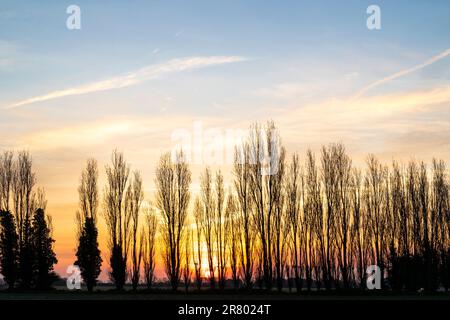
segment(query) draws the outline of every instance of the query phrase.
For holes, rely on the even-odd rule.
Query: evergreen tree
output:
[[[93,288],[97,284],[97,279],[101,271],[102,258],[101,257],[98,242],[98,231],[93,218],[86,218],[85,222],[78,241],[78,248],[76,254],[78,260],[74,263],[80,267],[82,277],[87,286],[89,292],[92,292]]]
[[[0,211],[0,272],[3,276],[5,281],[8,285],[9,289],[13,289],[15,285],[18,275],[18,237],[16,231],[15,223],[13,215],[7,211]]]
[[[51,229],[47,222],[45,214],[43,209],[37,209],[33,217],[32,232],[31,237],[32,235],[33,259],[33,272],[36,289],[48,289],[57,277],[53,271],[53,267],[57,262],[56,256],[53,250],[53,246],[54,240],[51,236]]]

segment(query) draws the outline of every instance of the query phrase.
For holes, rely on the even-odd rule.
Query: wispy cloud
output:
[[[107,79],[70,88],[55,91],[42,95],[19,101],[3,108],[10,109],[31,104],[69,96],[86,94],[96,92],[122,88],[138,84],[142,82],[160,77],[164,75],[174,73],[192,70],[211,66],[232,63],[247,60],[246,58],[238,56],[209,56],[191,57],[175,59],[159,64],[147,66],[141,69]]]
[[[372,89],[385,83],[404,76],[419,70],[432,64],[450,55],[450,48],[437,55],[436,55],[422,63],[407,69],[402,70],[391,75],[383,78],[372,83],[366,86],[359,91],[352,99],[357,99],[364,95],[367,92]]]

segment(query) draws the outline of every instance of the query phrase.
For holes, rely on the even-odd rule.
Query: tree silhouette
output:
[[[97,162],[93,159],[88,159],[86,167],[81,174],[81,182],[78,190],[79,194],[80,209],[77,213],[76,219],[78,224],[78,244],[76,254],[77,259],[75,264],[79,266],[83,280],[87,286],[89,292],[92,292],[94,286],[96,285],[97,279],[101,271],[102,260],[98,242],[97,218],[98,202],[98,175]]]
[[[146,284],[148,289],[151,289],[153,283],[155,279],[155,263],[156,245],[156,237],[158,226],[158,222],[156,214],[153,208],[150,206],[147,211],[145,217],[145,224],[143,230],[143,235],[142,239],[143,243],[143,254],[144,276]]]
[[[33,198],[33,191],[36,181],[35,174],[32,169],[32,158],[28,152],[23,151],[19,153],[17,160],[14,163],[14,171],[12,183],[12,189],[13,205],[19,245],[19,270],[20,286],[23,288],[31,288],[33,279],[33,250],[31,242],[31,222],[33,210],[32,200]]]
[[[43,209],[37,209],[33,216],[32,229],[31,233],[33,254],[33,268],[35,287],[38,289],[48,289],[56,279],[56,275],[53,271],[53,267],[57,262],[56,256],[53,250],[53,243],[56,241],[51,238],[51,221],[46,217]]]
[[[105,219],[107,223],[109,238],[109,244],[111,252],[110,259],[111,272],[110,273],[111,278],[118,290],[122,290],[124,286],[127,276],[127,264],[130,235],[130,228],[131,212],[127,206],[126,195],[127,186],[130,169],[124,158],[122,153],[114,151],[112,155],[112,166],[106,166],[107,182],[105,189],[104,199],[105,207]]]
[[[139,220],[141,205],[144,198],[142,183],[142,179],[139,172],[134,172],[132,181],[127,191],[126,204],[127,209],[130,213],[131,219],[130,223],[131,225],[131,243],[132,249],[131,257],[132,261],[131,276],[131,281],[133,290],[136,290],[140,279],[140,272],[143,253],[143,244],[142,233],[139,243],[138,242]]]
[[[201,191],[202,211],[202,215],[200,219],[202,230],[204,236],[207,252],[207,258],[209,270],[209,274],[210,288],[215,290],[215,276],[214,253],[216,249],[215,240],[215,231],[214,227],[215,221],[215,208],[214,191],[211,172],[209,168],[207,167],[204,172],[201,176]]]
[[[5,281],[8,285],[9,289],[14,289],[17,280],[18,274],[18,238],[17,234],[13,215],[7,211],[0,211],[0,272],[3,276]]]
[[[98,232],[93,218],[88,216],[85,220],[84,225],[78,240],[78,246],[76,254],[77,259],[75,263],[80,267],[81,275],[86,285],[89,292],[92,292],[94,287],[97,283],[97,279],[100,274],[102,261],[97,238],[98,238]]]
[[[186,221],[188,214],[188,206],[190,198],[190,193],[189,189],[191,181],[191,173],[188,166],[185,161],[184,155],[181,151],[176,154],[176,158],[172,161],[170,153],[165,154],[161,156],[159,164],[156,170],[156,175],[155,182],[157,190],[156,199],[156,204],[162,215],[163,222],[161,230],[164,242],[163,246],[164,252],[164,261],[167,275],[169,279],[172,290],[177,290],[179,285],[181,275],[182,245],[182,241],[186,226]]]

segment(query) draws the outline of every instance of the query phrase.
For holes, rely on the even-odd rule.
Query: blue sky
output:
[[[28,1],[1,0],[0,8],[0,149],[29,149],[34,157],[40,185],[45,187],[58,232],[57,251],[70,259],[74,236],[57,225],[71,225],[77,201],[76,187],[84,159],[96,156],[101,166],[108,161],[111,149],[120,148],[135,168],[142,170],[148,197],[151,197],[154,166],[160,154],[174,146],[170,136],[179,128],[191,131],[195,122],[220,131],[246,128],[254,121],[276,120],[288,152],[299,151],[302,155],[309,147],[315,150],[329,142],[344,141],[356,164],[364,163],[364,157],[372,151],[388,164],[393,158],[407,161],[413,157],[429,161],[434,156],[450,161],[450,1],[261,1],[251,0],[214,1]],[[381,8],[381,30],[371,31],[366,28],[367,6],[375,4]],[[81,30],[68,30],[66,8],[74,3],[81,8]],[[199,174],[193,167],[194,177]]]
[[[104,78],[177,57],[189,56],[236,55],[254,58],[252,62],[215,69],[202,70],[198,76],[218,76],[223,80],[234,82],[237,77],[245,85],[241,87],[243,94],[253,87],[263,86],[273,81],[310,81],[332,79],[340,74],[360,72],[360,85],[383,76],[392,68],[405,66],[447,49],[450,25],[450,6],[447,1],[377,1],[382,11],[382,31],[369,31],[366,27],[366,8],[372,1],[335,1],[239,1],[38,1],[1,1],[0,40],[14,47],[12,55],[13,66],[2,66],[0,82],[1,102],[7,102],[59,88]],[[70,31],[65,28],[66,7],[71,4],[79,4],[82,14],[82,31]],[[449,78],[437,65],[435,70],[428,70],[430,78]],[[217,99],[226,94],[225,90],[216,90]],[[378,67],[381,61],[387,66]]]

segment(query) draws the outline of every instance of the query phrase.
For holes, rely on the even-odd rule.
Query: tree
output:
[[[202,245],[201,245],[203,237],[202,236],[203,209],[199,197],[196,197],[194,204],[194,213],[195,231],[196,229],[195,236],[195,248],[193,255],[194,267],[195,275],[195,279],[197,290],[200,290],[202,285]]]
[[[0,210],[10,211],[10,206],[12,186],[13,178],[14,174],[13,159],[13,153],[9,151],[5,151],[2,156],[0,153]]]
[[[214,191],[210,169],[207,167],[203,173],[200,178],[201,190],[202,210],[203,210],[201,222],[202,232],[204,236],[207,252],[207,258],[209,270],[209,276],[211,290],[215,288],[215,267],[214,263],[215,241],[215,228],[214,230],[215,222],[215,206]]]
[[[98,232],[93,218],[89,217],[85,219],[84,225],[78,240],[78,246],[76,254],[77,259],[75,263],[76,265],[80,266],[81,275],[86,285],[89,292],[92,292],[94,287],[97,283],[97,279],[100,274],[102,261],[101,253],[98,247]]]
[[[386,217],[385,212],[383,209],[385,205],[385,199],[384,194],[385,182],[387,174],[387,169],[381,165],[374,155],[369,155],[367,162],[368,166],[365,181],[365,192],[366,196],[365,200],[367,208],[368,220],[371,226],[373,236],[372,243],[375,254],[375,259],[374,263],[379,266],[382,272],[382,279],[384,278],[385,256],[386,249],[385,245],[386,235]]]
[[[240,227],[240,235],[239,244],[240,248],[241,276],[245,286],[249,291],[252,287],[254,268],[254,241],[255,243],[254,226],[252,216],[252,203],[250,177],[250,148],[248,142],[243,142],[241,146],[236,146],[235,153],[233,170],[234,178],[234,184],[238,201],[238,215],[237,220]]]
[[[127,209],[130,213],[131,217],[131,228],[132,262],[131,279],[133,290],[136,290],[139,283],[142,258],[143,252],[142,253],[143,245],[143,239],[138,243],[138,237],[140,209],[144,196],[142,185],[142,179],[139,172],[134,172],[134,178],[127,191],[126,201],[126,205]]]
[[[150,206],[146,212],[145,219],[145,224],[143,230],[143,254],[144,276],[146,284],[148,289],[151,289],[153,283],[155,278],[155,272],[154,274],[155,266],[156,237],[158,226],[158,220],[153,208]]]
[[[109,243],[111,252],[110,259],[111,272],[110,275],[113,282],[118,290],[122,290],[124,286],[127,276],[127,264],[130,235],[130,229],[131,211],[127,209],[126,193],[128,180],[130,169],[124,158],[123,154],[116,151],[112,153],[112,166],[106,166],[107,182],[104,193],[105,219],[108,227]]]
[[[74,263],[80,267],[82,277],[87,286],[89,292],[93,292],[92,291],[97,282],[97,279],[101,271],[102,260],[98,242],[97,218],[98,204],[98,175],[97,162],[91,158],[87,163],[86,167],[83,171],[81,177],[81,182],[78,190],[79,194],[80,211],[77,212],[76,218],[78,226],[78,243],[76,256],[78,260]]]
[[[55,241],[51,235],[51,222],[50,218],[46,216],[43,209],[37,209],[33,216],[31,232],[33,255],[33,268],[35,287],[38,289],[48,289],[57,277],[53,271],[53,267],[57,262],[56,256],[53,250],[53,244]]]
[[[184,262],[183,266],[182,275],[186,293],[188,292],[190,284],[191,284],[192,273],[191,268],[191,253],[193,249],[192,244],[193,231],[189,229],[186,233],[184,243],[184,254],[183,252],[184,258]]]
[[[250,192],[254,210],[253,216],[258,237],[258,242],[261,247],[262,269],[264,283],[267,289],[272,288],[273,276],[273,233],[274,215],[280,205],[283,176],[282,163],[284,163],[284,149],[281,145],[281,140],[274,124],[271,120],[263,129],[258,123],[251,127],[248,139],[250,156],[250,168],[249,172],[250,186]]]
[[[242,238],[241,231],[241,227],[239,224],[238,213],[238,206],[235,197],[230,190],[228,194],[226,209],[226,231],[228,235],[229,239],[228,249],[229,253],[230,266],[234,289],[238,289],[240,280],[239,273],[239,267],[240,243]]]
[[[350,196],[352,205],[353,221],[351,228],[351,235],[353,247],[353,255],[356,266],[356,274],[354,278],[360,289],[365,289],[365,278],[369,255],[368,252],[371,240],[370,225],[368,219],[363,203],[364,199],[362,181],[362,176],[361,171],[357,169],[353,169],[351,184],[351,192]]]
[[[307,283],[308,291],[311,287],[311,283],[314,278],[316,287],[320,289],[322,282],[322,274],[326,269],[326,259],[324,233],[324,221],[322,195],[322,190],[319,178],[318,170],[315,157],[311,150],[308,150],[307,155],[305,194],[305,217],[306,225],[310,232],[307,232],[307,266],[306,271],[307,277]]]
[[[9,289],[14,289],[17,280],[18,274],[18,238],[17,234],[13,215],[7,211],[0,211],[0,272],[3,276],[5,281],[8,285]]]
[[[351,223],[351,199],[350,195],[351,187],[351,180],[352,166],[350,157],[345,152],[345,147],[341,144],[336,144],[331,146],[333,160],[336,170],[337,177],[336,194],[336,222],[335,231],[337,250],[337,259],[341,278],[345,289],[350,288],[350,281],[352,266],[350,241]]]
[[[290,227],[290,237],[292,252],[292,264],[297,292],[301,292],[302,282],[302,263],[303,265],[302,256],[302,245],[304,240],[303,236],[302,229],[307,227],[302,223],[302,215],[301,208],[302,198],[301,169],[298,155],[294,154],[290,163],[286,177],[285,188],[286,204],[287,222]]]
[[[32,169],[32,159],[30,153],[23,151],[18,154],[18,158],[13,165],[12,190],[13,208],[18,237],[19,251],[19,270],[20,286],[23,288],[30,288],[33,280],[33,250],[31,240],[31,223],[33,211],[33,190],[36,183],[35,174]]]
[[[222,174],[220,170],[216,172],[215,187],[215,209],[214,230],[216,245],[217,268],[218,280],[219,289],[223,290],[225,288],[225,284],[227,271],[227,258],[226,254],[227,240],[227,231],[225,228],[225,202],[224,179]]]
[[[167,153],[161,156],[159,164],[156,170],[156,176],[155,183],[157,191],[156,198],[156,205],[162,214],[163,224],[161,229],[164,242],[164,261],[167,275],[169,279],[171,286],[175,292],[178,288],[181,274],[180,271],[181,265],[182,241],[186,226],[187,211],[190,198],[190,193],[189,189],[191,181],[191,173],[188,166],[185,161],[183,152],[181,151],[175,155],[175,161],[172,161],[170,153]]]

